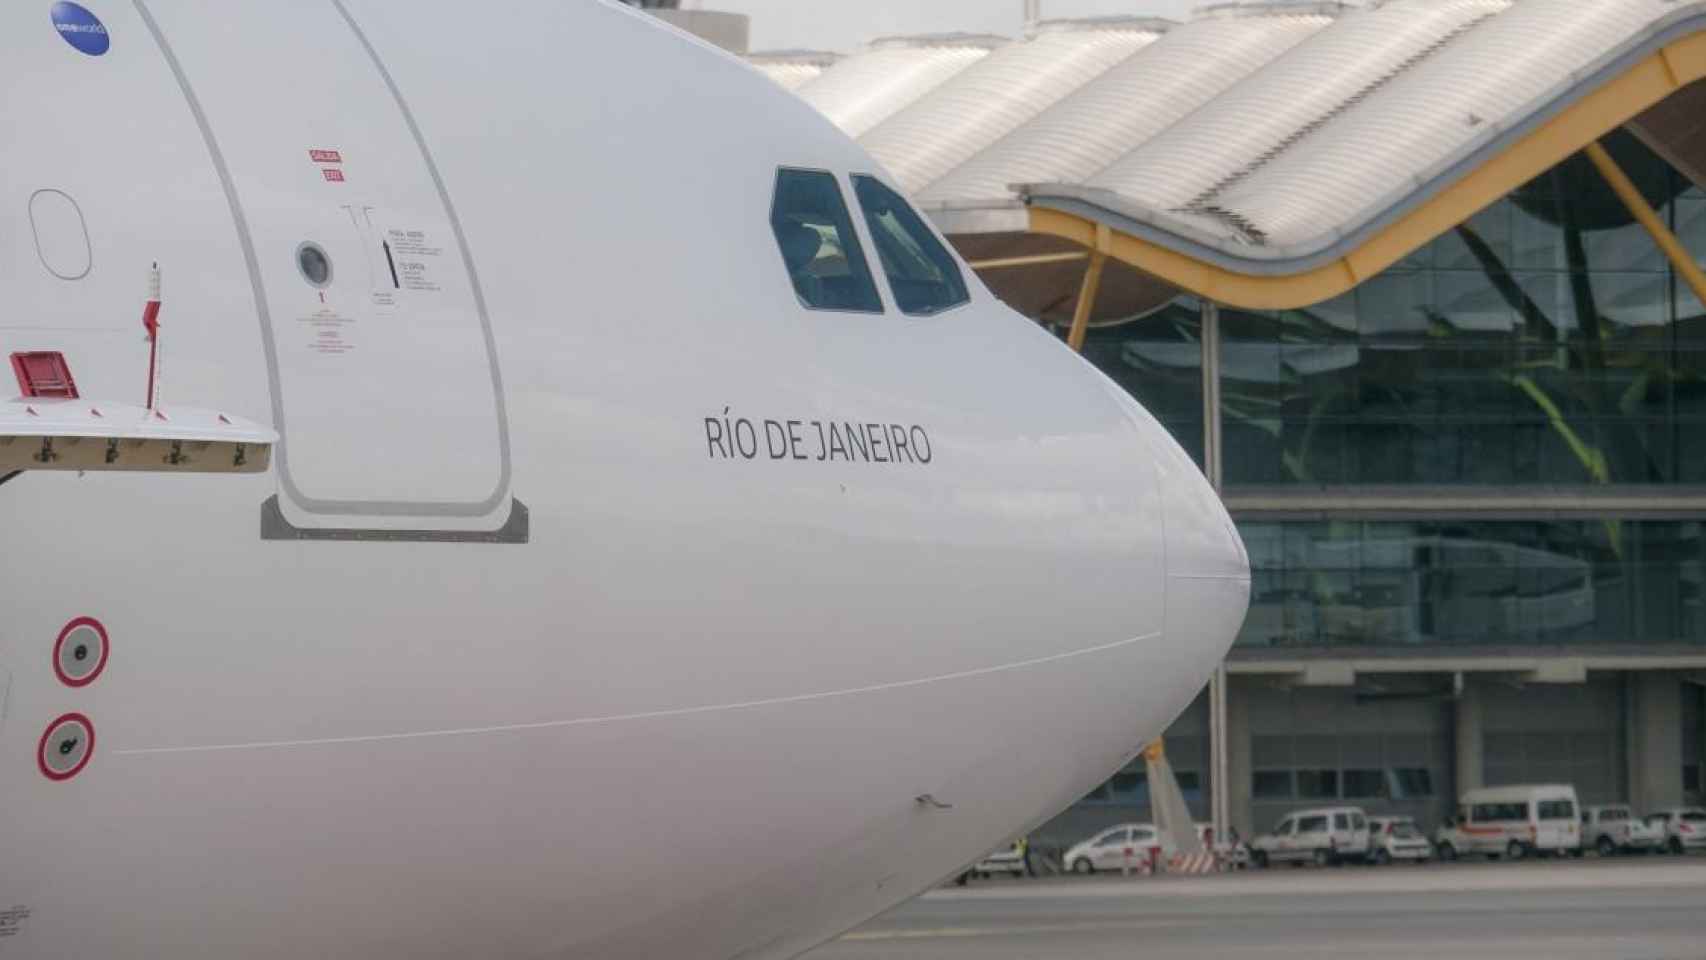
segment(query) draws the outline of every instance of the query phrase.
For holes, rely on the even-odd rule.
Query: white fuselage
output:
[[[8,546],[0,566],[0,960],[140,958],[790,957],[932,885],[1086,792],[1182,711],[1229,645],[1244,615],[1249,573],[1235,533],[1202,477],[1150,416],[1105,379],[972,281],[972,304],[927,318],[803,310],[790,285],[767,218],[778,166],[879,174],[866,154],[806,107],[736,62],[612,4],[523,0],[500,6],[372,0],[207,4],[190,0],[90,0],[111,48],[93,57],[56,34],[47,1],[0,4],[0,71],[6,86],[0,169],[0,351],[62,350],[84,397],[141,401],[149,349],[137,321],[149,263],[165,271],[160,393],[275,424],[282,439],[270,473],[248,476],[26,473],[0,487]],[[713,456],[706,420],[894,425],[928,436],[929,462]],[[97,618],[110,635],[110,659],[94,682],[70,687],[54,673],[54,639],[76,617]],[[86,768],[61,781],[38,770],[38,741],[68,712],[88,717],[97,738]],[[333,267],[323,286],[299,273],[303,243],[322,249]]]

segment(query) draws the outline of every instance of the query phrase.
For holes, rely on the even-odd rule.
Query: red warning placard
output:
[[[329,182],[345,182],[345,176],[341,170],[334,168],[328,168],[323,170],[324,179]]]
[[[312,161],[316,163],[342,163],[343,159],[340,152],[336,150],[312,149],[309,152]]]

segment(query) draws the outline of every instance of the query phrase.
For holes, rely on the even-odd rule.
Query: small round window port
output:
[[[331,261],[325,250],[316,243],[309,241],[301,244],[297,249],[297,266],[302,277],[311,285],[317,288],[324,288],[330,285],[333,273]]]

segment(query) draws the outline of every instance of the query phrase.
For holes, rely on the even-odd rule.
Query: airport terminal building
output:
[[[1642,810],[1706,801],[1706,272],[1706,3],[1659,0],[1390,0],[1380,3],[1285,2],[1207,6],[1185,23],[1135,18],[1040,23],[1020,40],[960,35],[890,38],[839,59],[801,53],[756,60],[864,143],[1004,299],[1052,328],[1163,421],[1221,490],[1249,548],[1253,579],[1250,613],[1224,674],[1169,731],[1166,750],[1199,817],[1221,816],[1246,836],[1297,808],[1343,802],[1438,823],[1463,789],[1508,783],[1572,782],[1585,803],[1629,800]],[[1141,759],[1039,832],[1047,840],[1079,839],[1102,824],[1150,816]]]

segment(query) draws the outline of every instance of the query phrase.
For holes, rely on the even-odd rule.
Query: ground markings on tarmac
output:
[[[1006,880],[935,891],[808,955],[807,960],[1211,960],[1350,960],[1365,957],[1381,960],[1706,960],[1706,858],[1597,861],[1456,865],[1408,868],[1272,871],[1208,878]]]

